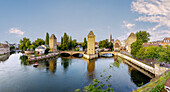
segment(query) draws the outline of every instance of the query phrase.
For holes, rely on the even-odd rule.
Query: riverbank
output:
[[[166,80],[170,78],[170,69],[163,74],[162,75],[155,78],[150,81],[151,82],[141,87],[134,91],[132,92],[159,92],[157,91],[161,92],[159,91],[164,92],[165,91],[166,92],[164,88],[164,83],[165,85]]]

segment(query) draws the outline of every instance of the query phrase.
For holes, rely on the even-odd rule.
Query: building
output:
[[[35,48],[35,51],[38,52],[39,56],[40,55],[45,53],[45,48],[42,46],[37,46],[39,47]]]
[[[87,54],[95,54],[95,36],[93,32],[91,31],[90,31],[87,37]]]
[[[49,43],[50,51],[52,52],[56,52],[57,50],[57,39],[53,33],[49,39]]]
[[[10,48],[9,48],[8,44],[1,44],[0,42],[0,54],[5,54],[10,52]]]
[[[167,45],[169,45],[170,47],[170,37],[166,37],[168,38],[164,38],[163,41],[158,42],[159,44],[160,45],[164,47]]]
[[[160,44],[156,42],[146,42],[148,43],[143,43],[143,47],[154,46],[160,46]]]
[[[114,39],[112,39],[112,35],[110,35],[110,42],[113,43],[114,43]]]
[[[131,44],[137,40],[137,39],[136,35],[132,32],[129,36],[125,42],[125,47],[128,52],[131,53]]]

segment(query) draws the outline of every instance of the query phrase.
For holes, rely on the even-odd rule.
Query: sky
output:
[[[47,31],[50,35],[55,34],[59,43],[61,37],[65,32],[74,39],[77,39],[78,42],[82,42],[85,36],[86,38],[91,29],[96,37],[96,41],[98,41],[111,38],[110,37],[111,34],[114,39],[124,40],[127,39],[128,35],[132,32],[136,33],[138,31],[145,31],[149,32],[151,36],[150,41],[162,40],[166,37],[170,37],[170,0],[0,0],[0,43],[4,43],[6,40],[10,43],[19,43],[20,39],[24,37],[29,38],[32,42],[38,38],[44,39]]]

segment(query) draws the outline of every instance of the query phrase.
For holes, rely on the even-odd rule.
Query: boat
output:
[[[34,67],[37,67],[38,66],[38,62],[34,62],[36,63],[32,66]]]

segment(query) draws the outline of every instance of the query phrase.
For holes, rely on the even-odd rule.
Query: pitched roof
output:
[[[91,30],[88,35],[94,35],[93,31]]]
[[[0,47],[3,48],[9,48],[8,44],[0,44]]]
[[[39,46],[35,49],[46,49],[44,47],[40,46]]]
[[[55,35],[53,33],[50,38],[51,39],[56,39]]]

